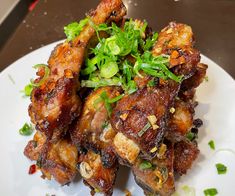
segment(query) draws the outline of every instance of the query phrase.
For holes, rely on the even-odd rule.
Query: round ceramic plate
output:
[[[39,49],[23,57],[11,65],[0,74],[0,118],[1,126],[0,149],[1,158],[0,165],[0,191],[1,195],[14,196],[40,196],[51,195],[62,196],[89,195],[89,188],[84,185],[80,177],[68,186],[61,186],[54,181],[43,180],[40,176],[40,171],[33,175],[28,175],[28,168],[32,164],[23,154],[24,147],[32,136],[21,136],[18,131],[25,122],[30,122],[27,111],[30,100],[24,97],[21,91],[31,78],[35,77],[35,71],[32,66],[39,63],[46,63],[52,50],[58,42]],[[181,177],[176,183],[177,191],[181,195],[185,195],[182,186],[186,185],[193,188],[197,195],[204,195],[203,190],[207,188],[216,188],[221,196],[227,196],[231,195],[234,187],[235,177],[235,99],[235,82],[227,73],[211,60],[202,55],[202,62],[209,65],[207,74],[209,81],[203,82],[197,90],[197,98],[199,105],[196,109],[196,116],[204,120],[204,124],[199,133],[198,145],[201,152],[192,169],[188,171],[187,175]],[[127,189],[135,196],[143,195],[143,191],[137,186],[129,169],[122,167],[119,171],[114,191],[114,196],[124,195],[124,190]],[[227,166],[228,170],[225,175],[218,175],[215,165],[217,163],[222,163]],[[216,149],[212,150],[208,145],[209,140],[214,140]]]

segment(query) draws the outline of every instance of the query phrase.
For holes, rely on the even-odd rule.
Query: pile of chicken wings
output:
[[[112,104],[113,112],[109,115],[103,102],[96,103],[97,98],[105,91],[109,98],[113,98],[123,93],[121,88],[116,86],[107,86],[96,89],[83,90],[80,86],[80,77],[79,73],[84,63],[87,47],[92,38],[97,34],[89,22],[74,40],[57,45],[47,62],[51,73],[41,86],[34,88],[31,95],[31,103],[29,107],[29,114],[32,122],[36,128],[36,132],[33,138],[25,148],[24,153],[29,159],[37,162],[37,166],[41,170],[43,178],[54,179],[62,185],[70,183],[77,174],[81,174],[85,184],[91,188],[91,193],[100,192],[106,195],[112,195],[113,189],[120,164],[130,167],[137,183],[143,190],[145,195],[171,195],[175,190],[175,177],[186,173],[191,167],[199,153],[195,138],[187,138],[188,132],[196,135],[202,123],[201,119],[194,119],[195,108],[197,104],[194,98],[195,90],[203,80],[206,73],[207,65],[200,63],[200,53],[194,46],[193,32],[190,26],[183,24],[172,22],[162,30],[151,52],[154,56],[165,54],[170,56],[169,69],[176,75],[183,75],[184,81],[176,82],[170,79],[166,80],[156,78],[156,85],[151,87],[146,84],[153,78],[149,76],[141,77],[135,76],[134,80],[138,86],[138,90],[130,95],[126,95],[116,103]],[[102,0],[96,9],[89,12],[89,16],[95,25],[121,21],[126,13],[126,9],[121,0]],[[37,73],[38,77],[35,82],[40,81],[46,71],[42,68]],[[139,133],[148,122],[152,124],[140,137]]]

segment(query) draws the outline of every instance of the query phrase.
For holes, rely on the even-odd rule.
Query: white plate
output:
[[[19,135],[18,131],[25,122],[29,122],[27,110],[29,102],[29,98],[23,98],[20,92],[29,81],[35,75],[35,71],[32,66],[39,63],[46,63],[51,51],[58,42],[36,50],[20,59],[11,65],[0,74],[0,122],[1,127],[0,148],[1,159],[0,162],[0,195],[9,196],[44,196],[48,193],[58,196],[71,195],[69,196],[82,195],[89,195],[89,188],[83,185],[81,178],[67,186],[62,187],[53,181],[41,180],[39,171],[33,175],[28,175],[28,167],[32,164],[23,154],[24,148],[30,137]],[[227,73],[212,61],[206,57],[202,55],[202,62],[208,64],[209,68],[207,74],[209,78],[209,82],[205,82],[197,89],[197,99],[200,103],[196,110],[196,116],[204,120],[204,126],[200,129],[199,136],[199,147],[201,152],[199,157],[191,169],[186,176],[181,177],[177,184],[178,191],[185,184],[196,189],[196,195],[203,195],[203,189],[213,187],[217,188],[219,195],[227,196],[231,196],[234,189],[235,175],[235,154],[229,151],[221,151],[217,152],[210,149],[207,142],[212,139],[215,141],[216,149],[231,149],[235,151],[235,82]],[[135,183],[133,178],[128,169],[122,167],[118,175],[116,187],[114,191],[114,195],[124,195],[123,189],[127,189],[132,192],[133,196],[143,195],[142,191]],[[227,174],[223,175],[218,175],[214,165],[220,162],[224,164],[229,168]]]

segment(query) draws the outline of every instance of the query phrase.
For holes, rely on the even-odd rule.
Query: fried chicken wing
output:
[[[187,170],[190,169],[193,163],[198,156],[199,152],[199,150],[195,144],[195,143],[188,141],[184,140],[184,141],[177,142],[174,146],[174,152],[175,156],[174,161],[174,171],[179,174],[181,175],[186,174]]]
[[[111,167],[109,168],[105,168],[102,163],[101,156],[89,150],[85,155],[81,155],[79,159],[79,169],[80,173],[84,180],[85,184],[86,184],[91,188],[93,193],[95,192],[99,192],[103,193],[108,196],[108,195],[112,195],[114,183],[115,183],[116,175],[118,168],[118,167],[117,163]]]
[[[117,132],[121,132],[126,139],[122,141],[132,140],[136,145],[132,144],[133,150],[129,149],[129,153],[123,156],[123,153],[118,154],[126,161],[132,164],[139,154],[135,152],[141,151],[141,152],[145,157],[150,159],[154,157],[155,153],[150,152],[153,148],[158,146],[164,135],[166,127],[166,121],[169,115],[169,110],[172,105],[174,100],[178,93],[181,84],[170,80],[166,81],[160,80],[156,86],[151,89],[146,87],[149,77],[145,79],[134,78],[140,88],[137,92],[125,97],[120,100],[115,109],[112,116],[111,121],[113,127]],[[170,55],[170,67],[175,75],[183,75],[184,79],[188,78],[195,72],[197,64],[200,60],[200,55],[198,51],[193,48],[193,36],[191,28],[189,26],[172,22],[167,27],[162,30],[156,43],[152,51],[153,55],[166,54]],[[148,122],[148,116],[155,116],[156,120],[155,125],[155,129],[150,126],[140,138],[139,134]],[[115,146],[116,149],[122,149],[125,144],[124,143],[116,142],[119,146]],[[120,117],[124,115],[128,116],[124,120]],[[139,148],[137,151],[136,144]],[[134,153],[135,157],[131,157]],[[114,140],[114,146],[115,144],[115,138]]]
[[[198,63],[196,67],[196,72],[189,78],[183,81],[181,87],[179,94],[179,97],[186,101],[192,100],[195,94],[196,89],[203,81],[206,75],[206,71],[208,67],[207,65],[202,63]]]
[[[98,192],[108,196],[112,195],[118,169],[120,164],[130,167],[137,183],[143,190],[145,195],[153,195],[170,196],[175,190],[175,174],[184,175],[199,155],[199,151],[195,138],[187,138],[190,131],[196,135],[203,122],[199,119],[194,119],[195,108],[197,103],[194,99],[196,89],[205,78],[207,65],[200,63],[200,52],[194,48],[194,39],[191,27],[185,24],[172,22],[160,32],[157,40],[154,44],[155,35],[146,24],[139,20],[125,19],[126,9],[121,0],[102,0],[97,8],[89,12],[87,21],[79,34],[73,40],[57,45],[51,54],[47,66],[39,65],[38,77],[34,82],[34,88],[31,95],[31,103],[28,110],[31,120],[36,126],[36,132],[33,139],[29,141],[24,151],[25,156],[36,162],[44,177],[49,180],[53,178],[62,185],[70,183],[79,172],[85,182],[91,189],[91,196]],[[135,69],[138,63],[147,58],[146,54],[150,56],[149,64],[154,63],[158,57],[166,60],[159,72],[165,74],[167,79],[155,77],[144,70]],[[101,74],[102,69],[108,72],[112,69],[103,69],[107,66],[113,66],[114,75],[109,77]],[[110,81],[106,84],[114,85],[117,80],[119,86],[109,86],[99,87],[96,81]],[[132,40],[128,46],[133,44],[131,52],[123,46],[128,40]],[[92,90],[89,85],[83,85],[83,81],[92,81]],[[152,47],[152,56],[157,57],[152,59],[149,51]],[[80,78],[80,70],[84,66],[83,73]],[[179,80],[173,80],[176,75]],[[109,25],[112,21],[117,24]],[[79,86],[82,80],[82,87]],[[94,27],[101,24],[98,28]]]
[[[24,151],[25,156],[32,160],[37,161],[38,166],[42,172],[44,177],[50,180],[52,177],[58,182],[63,185],[68,183],[72,181],[76,175],[77,171],[76,167],[78,159],[78,152],[76,148],[72,143],[69,137],[67,137],[55,143],[48,143],[44,134],[37,131],[34,136],[33,140],[29,141],[29,142]]]
[[[151,159],[157,154],[155,152],[151,153],[151,149],[158,147],[163,138],[166,124],[165,125],[165,120],[167,116],[171,103],[176,95],[180,86],[174,82],[169,81],[163,85],[159,85],[150,89],[146,88],[141,89],[134,93],[123,98],[117,104],[115,108],[111,119],[112,127],[124,135],[121,137],[126,137],[130,139],[136,143],[141,151],[145,157]],[[149,123],[148,117],[153,116],[157,119],[154,126],[149,127],[141,136],[140,134],[141,130]],[[117,136],[114,139],[114,145],[117,152],[119,152],[119,149],[126,144],[124,139],[123,142],[116,142]],[[132,164],[139,154],[135,153],[135,157],[122,157]],[[129,149],[135,151],[136,147],[133,143]],[[129,156],[132,156],[132,153],[128,153]],[[118,154],[121,156],[123,154]],[[122,117],[125,116],[125,118]]]
[[[65,41],[64,43],[57,46],[52,53],[48,61],[48,67],[51,72],[41,86],[34,88],[31,95],[31,100],[32,102],[29,107],[29,114],[33,123],[35,123],[37,130],[44,132],[47,138],[57,141],[61,136],[61,135],[66,133],[68,127],[75,118],[79,115],[81,107],[81,102],[77,94],[77,90],[79,86],[78,79],[80,69],[84,59],[84,55],[86,47],[91,37],[94,35],[95,31],[90,22],[88,22],[79,35],[71,42]],[[102,0],[95,11],[90,12],[90,19],[96,26],[109,20],[117,20],[125,14],[125,8],[121,0]],[[34,81],[38,83],[45,73],[45,69],[41,68],[38,73],[40,77]]]
[[[168,132],[172,132],[177,133],[183,135],[183,136],[187,134],[193,126],[193,122],[194,110],[194,104],[190,102],[185,102],[179,99],[175,101],[174,106],[172,109],[173,110],[168,122]]]
[[[87,98],[86,98],[81,115],[79,119],[75,129],[71,133],[71,137],[74,143],[81,152],[85,148],[88,153],[84,153],[86,154],[80,158],[81,162],[79,171],[84,179],[85,183],[89,185],[92,190],[98,190],[103,193],[107,195],[111,195],[116,175],[118,165],[116,157],[111,146],[111,143],[116,133],[112,128],[109,122],[109,115],[104,101],[101,97],[101,95],[106,95],[110,99],[114,98],[120,95],[121,89],[118,87],[102,87],[92,92]],[[92,175],[87,177],[86,171],[91,171]]]
[[[165,144],[161,145],[165,145],[165,149],[161,153],[160,155],[158,152],[158,157],[149,162],[146,162],[145,160],[138,158],[135,164],[133,165],[132,169],[133,175],[134,173],[136,183],[143,189],[146,195],[157,195],[166,196],[170,195],[174,192],[175,188],[174,183],[174,173],[173,168],[174,156],[174,152],[173,145],[170,141]],[[148,167],[144,164],[149,164],[149,166]]]
[[[108,167],[113,165],[115,161],[115,155],[110,147],[112,140],[116,133],[112,128],[109,122],[109,115],[106,107],[105,106],[105,100],[102,100],[101,95],[104,94],[110,99],[114,98],[120,95],[121,89],[117,87],[102,87],[92,92],[88,97],[87,97],[83,107],[82,113],[79,119],[75,129],[71,132],[72,139],[74,143],[79,149],[83,148],[90,149],[102,155],[103,164]]]

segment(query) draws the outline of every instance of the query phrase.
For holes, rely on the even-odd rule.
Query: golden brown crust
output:
[[[111,195],[113,191],[113,186],[115,182],[117,170],[118,170],[118,165],[116,164],[109,168],[105,168],[102,163],[101,158],[101,156],[91,151],[87,151],[89,152],[85,155],[81,155],[79,159],[79,170],[87,185],[89,185],[92,189],[105,194],[106,195]]]
[[[174,104],[174,107],[172,107],[173,111],[173,112],[170,116],[170,118],[168,124],[168,131],[172,132],[176,132],[184,136],[192,128],[193,124],[194,106],[191,102],[185,102],[181,100],[176,100]]]
[[[187,141],[180,141],[174,145],[174,152],[175,156],[174,163],[174,171],[179,174],[181,175],[186,174],[187,170],[190,169],[193,163],[198,156],[199,152],[199,150],[195,144],[195,143]]]
[[[144,189],[146,194],[159,194],[162,196],[166,196],[170,195],[174,192],[175,188],[174,183],[174,175],[173,167],[174,153],[173,144],[169,142],[167,142],[167,149],[163,158],[159,159],[160,158],[156,158],[151,161],[152,167],[148,169],[141,169],[141,166],[140,166],[143,161],[142,159],[138,159],[137,161],[132,168],[132,171],[135,177],[135,179],[138,185],[139,185]]]
[[[74,146],[69,138],[65,138],[55,143],[51,143],[47,141],[44,134],[37,131],[34,136],[33,140],[29,141],[29,142],[25,149],[24,153],[29,159],[37,161],[37,165],[38,165],[42,172],[44,177],[50,180],[52,177],[58,182],[63,185],[68,183],[72,181],[76,175],[77,171],[76,167],[78,158],[78,153],[76,147]]]
[[[155,153],[151,153],[150,150],[156,146],[158,147],[163,138],[166,124],[165,121],[167,117],[171,104],[179,89],[179,85],[172,81],[168,81],[163,85],[159,85],[149,89],[145,88],[138,90],[137,92],[130,95],[126,96],[119,101],[113,112],[111,120],[112,127],[118,132],[120,132],[127,136],[128,138],[133,140],[139,147],[144,155],[145,156],[150,159],[155,156]],[[154,114],[157,120],[156,125],[160,127],[154,130],[151,126],[143,135],[139,136],[139,133],[148,122],[148,116],[150,116]],[[125,114],[128,116],[123,120],[121,116]]]
[[[67,131],[69,124],[79,115],[81,107],[81,102],[76,93],[78,86],[78,78],[80,69],[84,59],[85,49],[90,39],[94,35],[95,31],[89,22],[83,29],[81,33],[71,42],[65,42],[57,46],[52,53],[48,61],[48,66],[50,70],[50,75],[42,85],[34,89],[31,95],[31,100],[32,102],[29,107],[29,114],[33,123],[35,123],[38,130],[45,133],[48,138],[57,141],[61,136],[61,135]],[[95,25],[103,23],[110,18],[115,19],[121,18],[125,14],[125,10],[121,0],[103,0],[98,6],[96,10],[92,12],[91,19]],[[112,14],[116,10],[116,17]],[[37,82],[42,76],[34,81]]]

